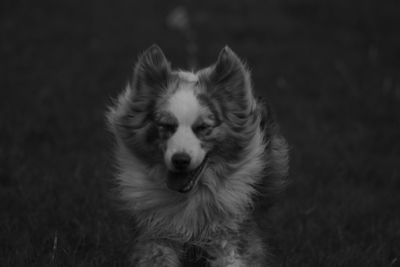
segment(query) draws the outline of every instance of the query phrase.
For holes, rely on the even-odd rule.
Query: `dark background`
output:
[[[106,107],[122,88],[139,53],[153,43],[158,43],[176,67],[186,67],[186,38],[178,31],[167,27],[166,18],[172,9],[181,4],[187,8],[198,51],[197,59],[202,67],[212,64],[223,45],[227,44],[246,60],[252,71],[256,91],[269,99],[275,108],[283,131],[291,146],[291,186],[273,211],[271,226],[274,231],[272,244],[282,266],[400,266],[400,256],[400,1],[361,0],[203,1],[60,1],[8,1],[0,3],[0,71],[0,266],[124,266],[130,234],[129,220],[112,199],[112,137],[106,130],[103,115]]]

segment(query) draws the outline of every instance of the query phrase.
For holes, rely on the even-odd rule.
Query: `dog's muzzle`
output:
[[[197,182],[199,177],[203,170],[206,164],[206,157],[205,157],[202,163],[196,168],[190,171],[170,171],[168,172],[167,181],[166,183],[168,188],[174,191],[177,191],[181,193],[187,193],[193,189]]]

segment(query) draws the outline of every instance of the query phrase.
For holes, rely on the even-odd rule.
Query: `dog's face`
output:
[[[259,129],[259,115],[254,109],[254,100],[251,90],[248,72],[235,54],[228,47],[222,50],[215,64],[196,73],[171,70],[170,65],[159,47],[153,45],[139,59],[131,83],[124,95],[120,97],[118,105],[110,114],[109,119],[123,142],[135,156],[149,168],[162,168],[164,175],[158,179],[164,179],[166,188],[183,193],[191,192],[198,184],[206,168],[217,168],[226,163],[233,162],[239,158],[246,148],[249,134]]]
[[[167,186],[171,189],[181,192],[187,192],[191,190],[196,183],[198,178],[201,174],[203,169],[207,163],[206,157],[210,149],[211,138],[216,134],[215,128],[218,127],[216,117],[207,106],[202,104],[199,100],[197,93],[199,89],[196,81],[188,81],[181,78],[183,77],[177,77],[178,80],[170,94],[160,98],[161,103],[156,109],[154,118],[154,122],[157,127],[158,140],[154,143],[163,155],[163,163],[166,167],[168,171],[167,178]]]

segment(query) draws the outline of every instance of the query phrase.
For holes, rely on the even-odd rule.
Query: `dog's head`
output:
[[[167,188],[183,193],[191,192],[198,184],[207,183],[206,179],[202,180],[205,169],[212,169],[216,178],[223,170],[226,177],[227,172],[249,155],[251,149],[263,151],[263,139],[261,131],[261,113],[253,96],[249,73],[244,65],[231,49],[226,47],[221,51],[216,62],[212,65],[195,73],[176,70],[172,70],[170,64],[158,46],[152,46],[141,55],[135,67],[134,73],[126,90],[119,98],[117,103],[110,111],[108,115],[109,122],[121,145],[126,146],[135,159],[140,161],[148,170],[155,169],[161,170],[156,179],[162,179]],[[217,181],[207,181],[213,183]]]

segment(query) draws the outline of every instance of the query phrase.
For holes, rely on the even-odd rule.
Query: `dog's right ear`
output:
[[[141,93],[150,92],[155,90],[157,91],[167,87],[168,79],[171,70],[170,68],[170,64],[159,46],[154,44],[146,50],[144,52],[139,58],[136,64],[133,76],[131,80],[131,88]]]

